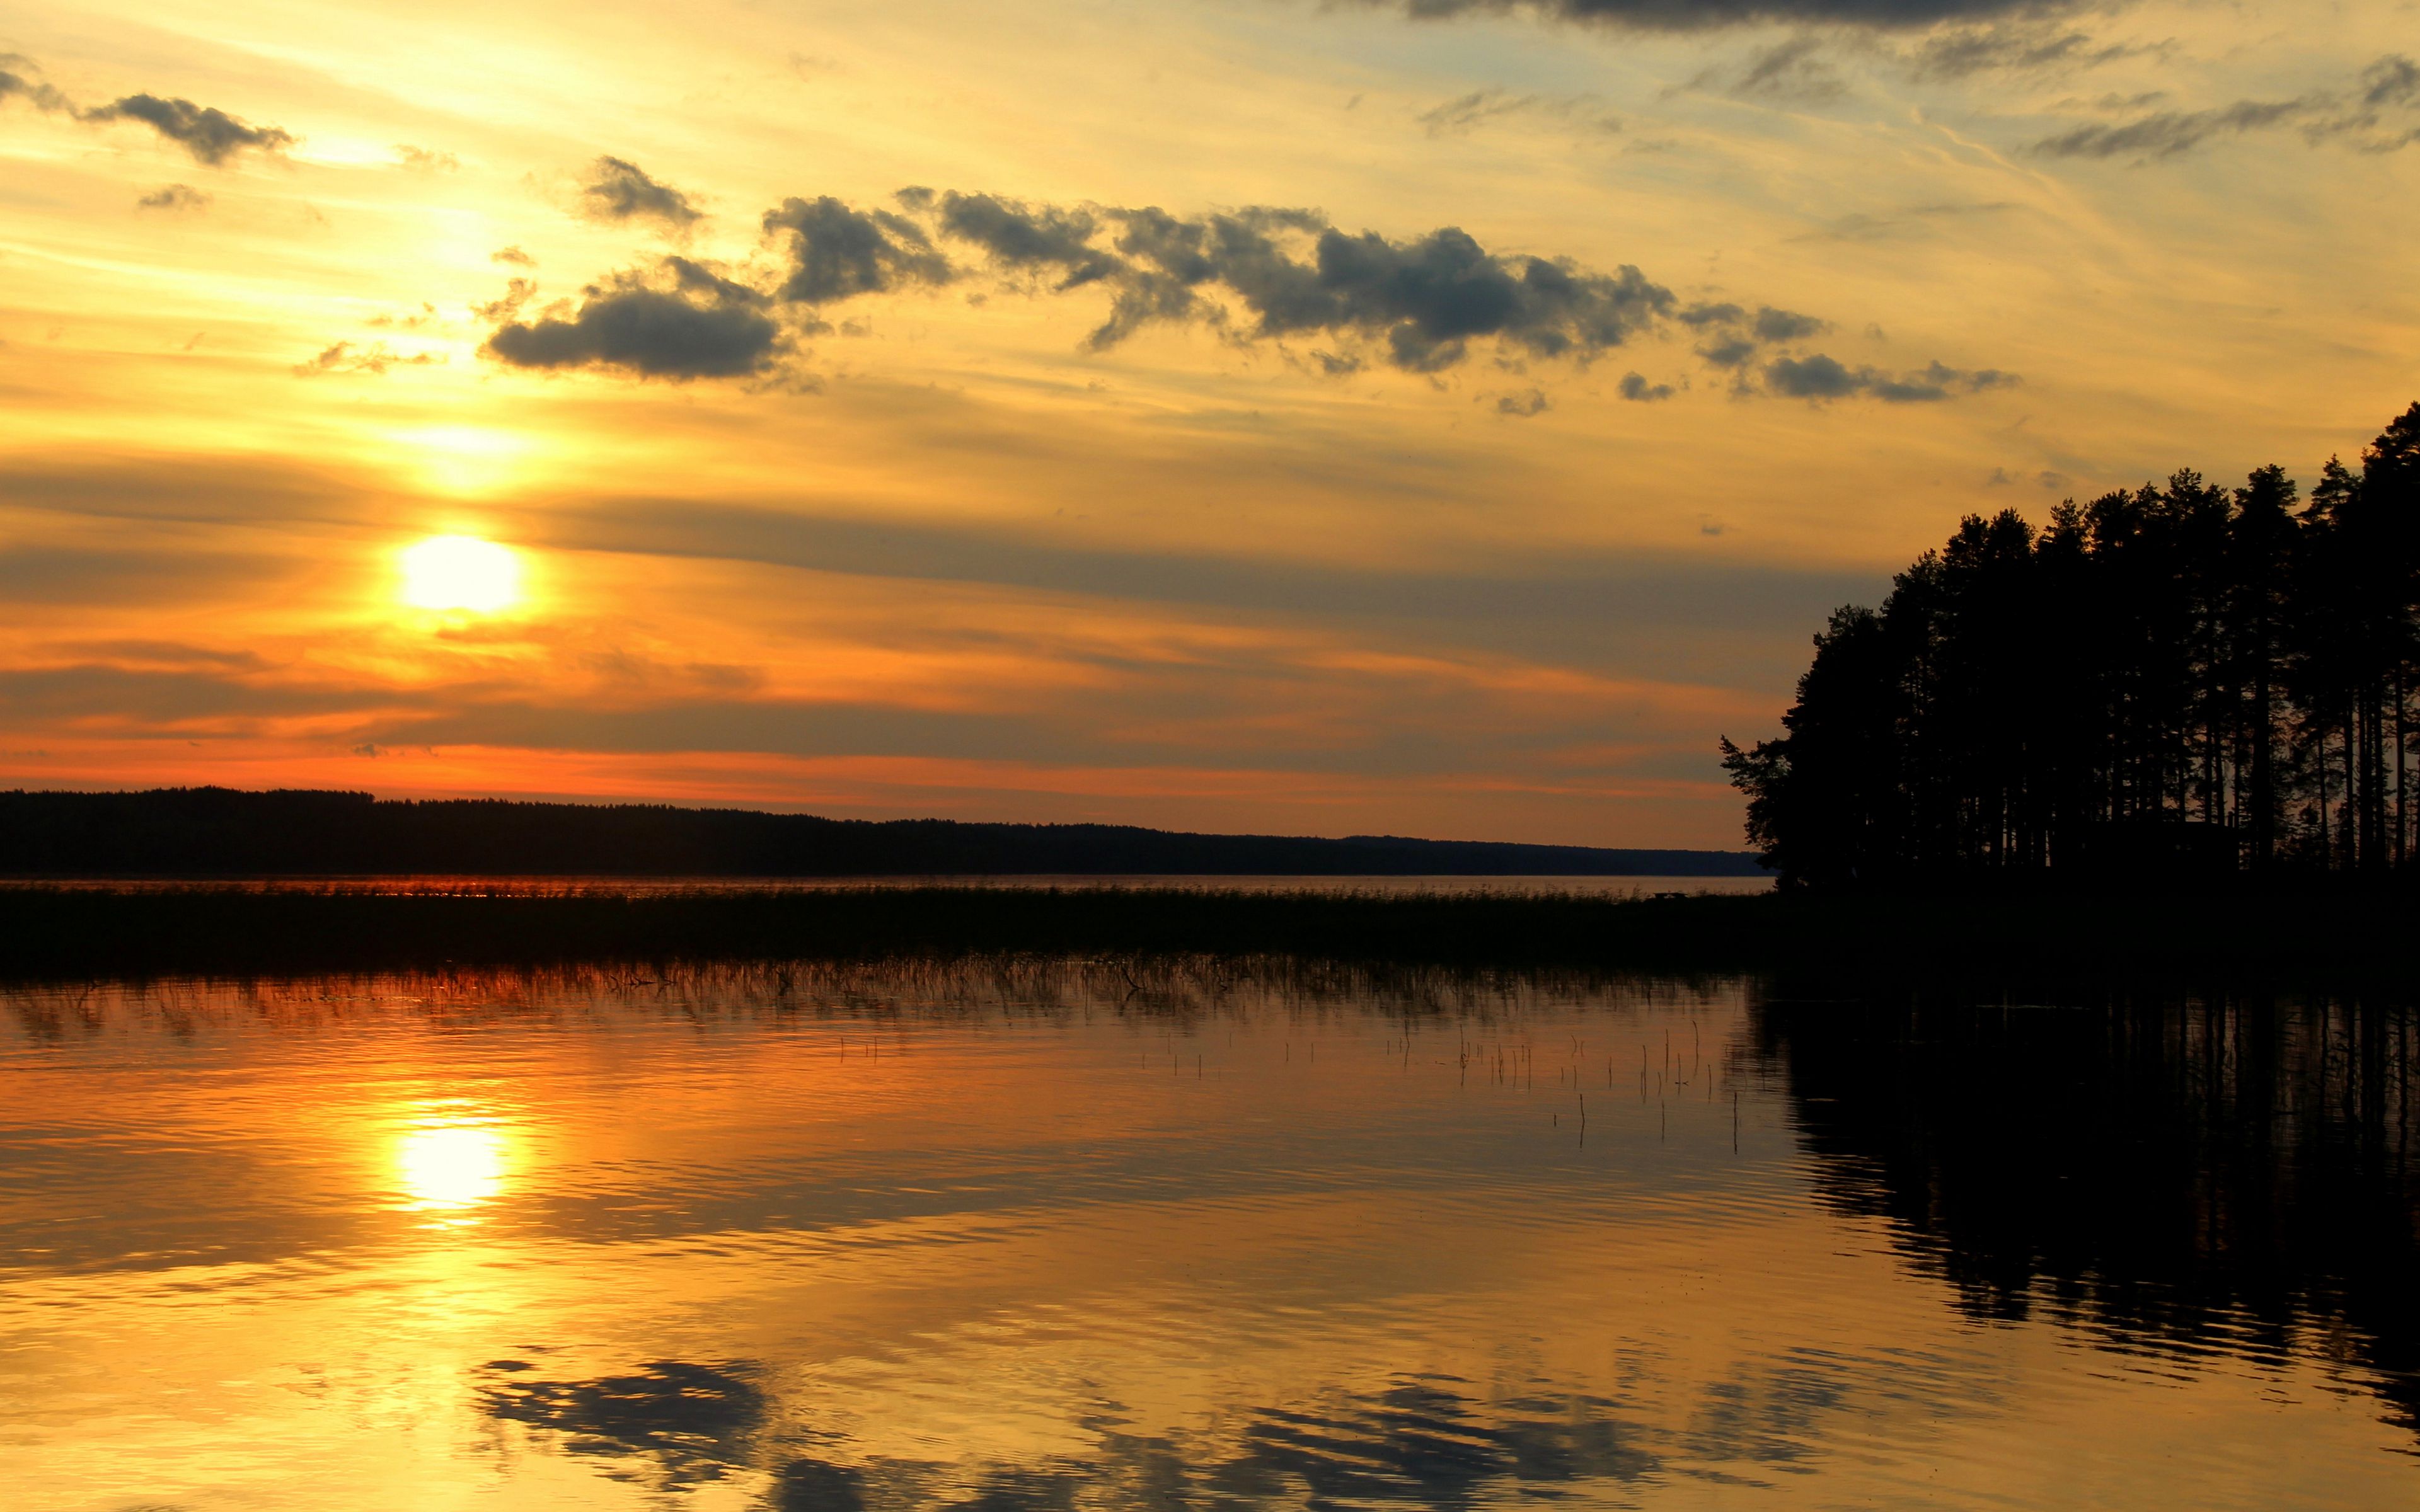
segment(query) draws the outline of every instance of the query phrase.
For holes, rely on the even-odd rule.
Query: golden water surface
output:
[[[1264,965],[1039,964],[389,979],[14,991],[0,1026],[0,1465],[9,1509],[1490,1506],[2395,1507],[2420,1504],[2411,1191],[2402,1165],[2409,1023],[2325,1005],[1952,1006],[1878,1025],[1870,1005],[1788,1004],[1759,984],[1362,976]]]

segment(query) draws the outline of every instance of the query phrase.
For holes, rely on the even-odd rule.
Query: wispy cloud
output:
[[[2088,124],[2039,140],[2031,150],[2049,157],[2102,159],[2127,157],[2148,162],[2186,154],[2216,139],[2283,130],[2296,131],[2313,145],[2338,140],[2368,152],[2395,151],[2420,139],[2420,68],[2405,55],[2388,54],[2371,63],[2350,85],[2274,100],[2241,100],[2224,106],[2193,111],[2162,110],[2113,124]]]

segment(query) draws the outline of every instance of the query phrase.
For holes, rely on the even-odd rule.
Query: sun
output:
[[[510,548],[474,536],[448,534],[428,537],[405,548],[399,554],[403,602],[411,607],[426,609],[493,613],[513,606],[521,596],[521,561]]]

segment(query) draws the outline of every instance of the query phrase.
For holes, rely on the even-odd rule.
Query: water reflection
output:
[[[1630,1505],[2384,1505],[2420,1496],[2412,1017],[2405,1005],[2235,996],[2070,998],[2065,1008],[1783,1000],[1761,983],[1350,971],[1311,963],[973,962],[198,984],[15,995],[0,1023],[0,1433],[11,1445],[10,1508],[301,1507],[432,1504],[799,1508]]]
[[[458,1113],[439,1113],[405,1130],[396,1141],[395,1163],[407,1211],[438,1212],[455,1216],[491,1201],[503,1189],[506,1173],[507,1148],[504,1134],[482,1119]]]
[[[2022,1320],[2041,1313],[2109,1348],[2191,1358],[2220,1350],[2273,1365],[2304,1352],[2356,1367],[2404,1427],[2420,1432],[2420,1180],[2412,1165],[2415,1016],[2405,1003],[2244,997],[2118,998],[2063,1008],[1944,1002],[1765,1004],[1755,1015],[1758,1055],[1783,1073],[1817,1165],[1817,1188],[1842,1211],[1884,1217],[1913,1261],[1948,1281],[1957,1308],[1977,1319]]]

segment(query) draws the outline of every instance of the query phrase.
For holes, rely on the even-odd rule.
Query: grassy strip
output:
[[[1159,889],[1055,891],[956,887],[622,894],[601,889],[531,896],[381,895],[352,890],[0,888],[0,979],[21,981],[197,976],[270,976],[458,966],[770,959],[862,960],[922,955],[1286,955],[1342,962],[1481,966],[1769,971],[1888,976],[1947,972],[2020,977],[2052,971],[2258,974],[2305,980],[2411,980],[2410,902],[2390,896],[2109,899],[1719,896],[1645,900],[1495,895],[1381,896]]]

